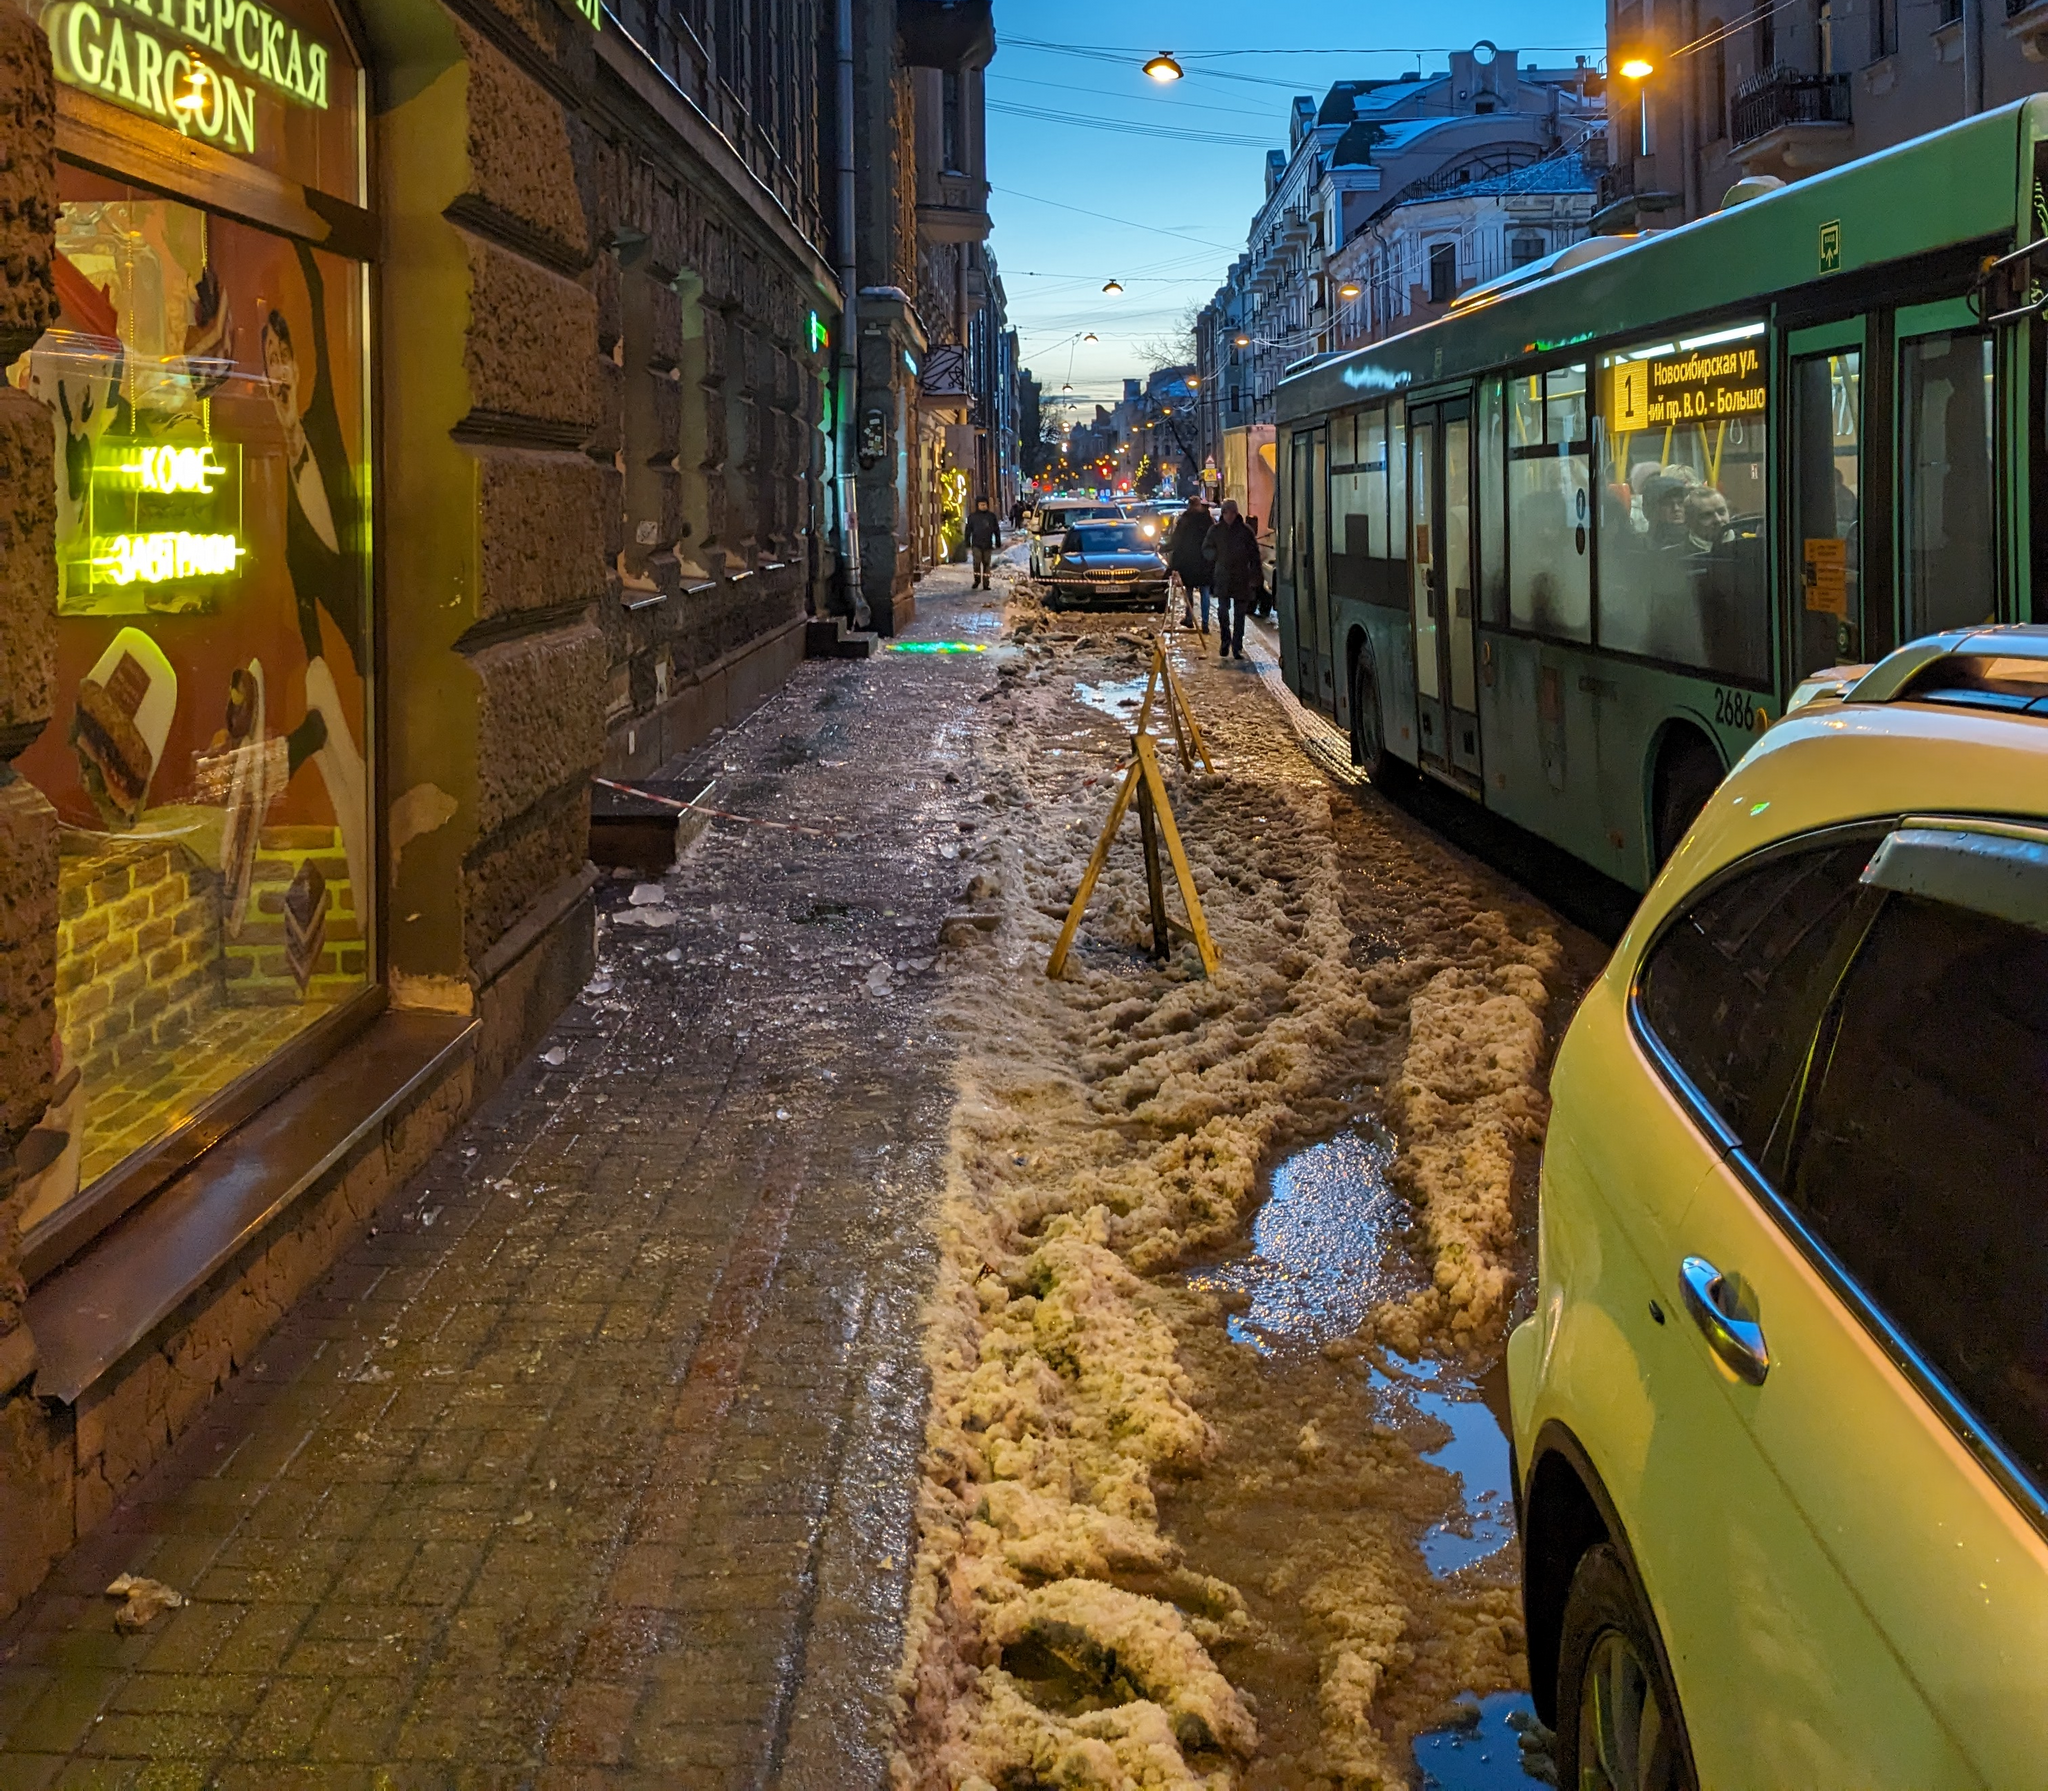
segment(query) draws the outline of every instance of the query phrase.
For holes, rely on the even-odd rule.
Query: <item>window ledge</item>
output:
[[[32,1292],[24,1315],[40,1356],[33,1389],[41,1397],[73,1404],[371,1133],[474,1048],[480,1025],[470,1016],[389,1010],[351,1043],[201,1157],[191,1168]]]

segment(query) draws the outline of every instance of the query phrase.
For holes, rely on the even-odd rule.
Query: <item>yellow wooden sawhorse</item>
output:
[[[1194,942],[1205,973],[1213,976],[1221,961],[1210,936],[1171,809],[1151,736],[1140,732],[1133,736],[1133,755],[1048,963],[1047,974],[1054,979],[1061,977],[1083,913],[1105,863],[1109,847],[1134,801],[1138,807],[1145,859],[1155,958],[1166,958],[1174,935]],[[1189,919],[1184,925],[1166,913],[1159,848],[1162,836]],[[1169,670],[1167,674],[1170,706],[1178,699]],[[1155,674],[1164,655],[1155,655]]]

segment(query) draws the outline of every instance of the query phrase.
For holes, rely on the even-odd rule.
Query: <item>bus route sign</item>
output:
[[[1615,429],[1624,429],[1761,417],[1767,407],[1767,392],[1760,344],[1754,340],[1673,353],[1617,366],[1614,370]],[[1629,377],[1647,369],[1647,388]]]

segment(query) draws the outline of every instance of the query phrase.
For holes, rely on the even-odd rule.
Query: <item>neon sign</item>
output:
[[[159,495],[198,494],[211,495],[215,482],[229,470],[215,458],[211,445],[181,448],[169,445],[143,449],[138,458],[121,466],[118,471],[134,479],[137,490]]]
[[[220,577],[232,573],[245,550],[233,534],[200,535],[182,531],[163,531],[139,535],[120,535],[99,539],[94,545],[101,550],[90,563],[106,582],[121,588],[137,583],[159,585],[183,580]]]
[[[294,104],[327,111],[332,51],[256,0],[59,0],[41,15],[60,80],[231,151],[254,155],[257,83]],[[177,41],[167,43],[154,27],[173,34]]]

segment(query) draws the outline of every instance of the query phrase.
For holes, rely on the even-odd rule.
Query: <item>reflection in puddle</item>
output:
[[[1424,1536],[1421,1549],[1431,1570],[1441,1577],[1493,1555],[1512,1539],[1514,1522],[1508,1437],[1491,1406],[1469,1384],[1453,1392],[1416,1393],[1415,1406],[1452,1430],[1451,1439],[1441,1448],[1427,1452],[1424,1458],[1460,1476],[1467,1517],[1458,1527],[1438,1526]]]
[[[1554,1783],[1554,1776],[1543,1776],[1542,1768],[1549,1765],[1548,1751],[1529,1750],[1536,1773],[1524,1769],[1523,1735],[1548,1742],[1534,1716],[1530,1699],[1523,1693],[1496,1693],[1468,1706],[1473,1717],[1463,1724],[1417,1736],[1413,1750],[1425,1791],[1509,1791],[1535,1783]]]
[[[1395,1146],[1385,1133],[1375,1128],[1346,1133],[1297,1153],[1273,1171],[1270,1195],[1253,1222],[1251,1255],[1190,1276],[1192,1286],[1249,1297],[1249,1306],[1229,1319],[1230,1336],[1266,1355],[1287,1344],[1314,1345],[1353,1334],[1374,1305],[1403,1297],[1421,1285],[1419,1273],[1392,1244],[1409,1221],[1409,1210],[1388,1181]]]
[[[1148,678],[1140,676],[1135,678],[1096,685],[1076,683],[1073,693],[1077,701],[1120,722],[1133,722],[1141,706]]]

